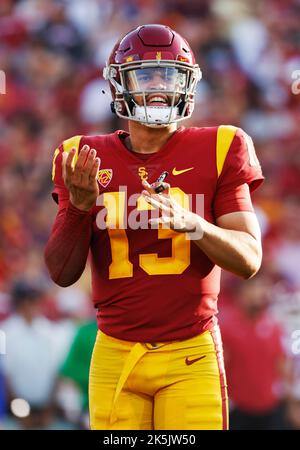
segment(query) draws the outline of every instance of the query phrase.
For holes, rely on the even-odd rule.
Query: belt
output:
[[[143,345],[149,350],[155,350],[164,346],[168,344],[168,342],[164,342],[166,343],[144,343]]]
[[[149,351],[155,350],[169,344],[169,341],[164,343],[137,343],[132,347],[126,360],[118,381],[114,397],[112,410],[110,418],[110,425],[117,421],[116,408],[116,404],[119,396],[124,386],[124,385],[133,369],[140,359]]]

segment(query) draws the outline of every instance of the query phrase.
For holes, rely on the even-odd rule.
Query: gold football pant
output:
[[[202,334],[187,340],[152,344],[136,343],[117,339],[98,332],[91,361],[89,387],[90,423],[92,429],[111,430],[154,430],[205,430],[228,429],[227,392],[219,327],[215,327],[212,331],[206,331]]]

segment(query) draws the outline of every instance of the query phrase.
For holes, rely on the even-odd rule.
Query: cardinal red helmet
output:
[[[195,62],[194,55],[188,43],[177,33],[165,25],[150,24],[141,26],[131,31],[118,41],[113,50],[103,73],[105,79],[109,80],[113,99],[112,109],[119,117],[140,122],[150,126],[163,126],[189,118],[194,110],[194,99],[197,82],[201,79],[201,72],[199,67]]]

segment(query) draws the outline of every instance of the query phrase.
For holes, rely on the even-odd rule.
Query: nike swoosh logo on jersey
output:
[[[205,358],[206,355],[199,357],[195,359],[189,359],[187,356],[185,360],[186,365],[190,365],[204,358]]]
[[[194,167],[189,168],[181,170],[176,170],[176,166],[174,169],[173,167],[172,174],[172,175],[176,176],[182,174],[186,172],[194,169]]]

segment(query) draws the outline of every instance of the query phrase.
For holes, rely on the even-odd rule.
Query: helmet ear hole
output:
[[[115,107],[114,102],[113,100],[110,104],[111,112],[114,114],[116,114],[116,110]]]

